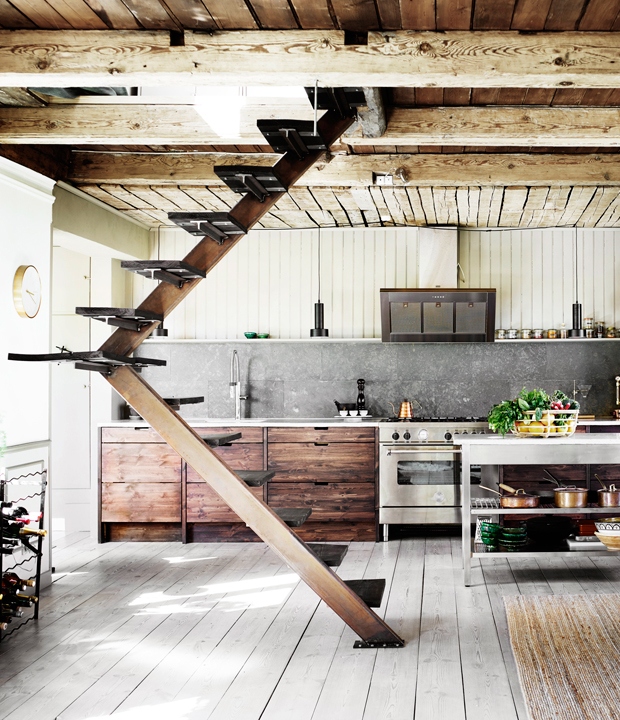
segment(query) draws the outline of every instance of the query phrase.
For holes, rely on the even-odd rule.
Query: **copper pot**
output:
[[[539,496],[535,495],[526,494],[523,489],[516,490],[506,485],[500,484],[500,487],[514,494],[511,495],[501,495],[497,490],[480,485],[479,487],[497,494],[500,495],[500,504],[502,508],[528,508],[537,507],[539,503]]]
[[[587,507],[588,490],[584,488],[568,487],[560,487],[555,489],[555,506],[561,508],[582,508]]]
[[[620,490],[616,490],[614,483],[607,488],[598,490],[598,503],[599,507],[616,507],[620,506]]]

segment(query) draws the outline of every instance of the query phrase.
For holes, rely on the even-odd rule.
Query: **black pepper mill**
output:
[[[356,408],[358,412],[366,409],[364,392],[365,380],[363,379],[357,379],[358,390],[358,394],[356,404]]]

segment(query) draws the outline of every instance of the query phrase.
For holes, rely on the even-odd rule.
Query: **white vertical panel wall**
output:
[[[486,231],[462,231],[459,235],[459,259],[465,275],[461,287],[495,287],[498,293],[496,328],[558,329],[563,322],[569,329],[572,325],[572,305],[575,301],[575,267],[579,286],[579,301],[583,304],[583,317],[592,317],[608,326],[617,327],[620,323],[620,232],[613,230],[586,229],[578,228],[577,233],[577,256],[575,260],[575,229],[563,229]]]
[[[311,230],[253,230],[233,248],[198,287],[165,321],[171,338],[203,339],[241,339],[245,331],[268,333],[274,338],[309,338],[310,329],[314,326],[314,307],[318,292],[318,232]],[[417,283],[418,249],[418,228],[379,228],[359,230],[321,230],[321,299],[325,306],[325,324],[333,338],[380,337],[379,289],[383,287],[415,287]],[[151,257],[161,259],[182,259],[197,241],[182,230],[164,230],[152,233]],[[152,281],[134,275],[134,308],[154,286]]]
[[[252,231],[233,249],[165,322],[173,339],[241,339],[245,331],[268,333],[274,338],[308,338],[318,291],[318,232],[310,230]],[[570,229],[546,229],[542,230],[466,231],[459,232],[459,260],[465,277],[460,279],[460,287],[494,287],[498,293],[497,328],[559,328],[563,321],[570,328],[575,291],[575,231]],[[369,338],[381,336],[378,290],[382,287],[417,287],[418,239],[417,228],[381,228],[358,230],[322,230],[321,235],[321,298],[325,305],[325,322],[332,338]],[[620,326],[620,234],[617,230],[577,229],[579,294],[584,316],[603,321],[606,326]],[[160,259],[181,259],[189,252],[196,240],[181,230],[162,230],[159,239]],[[134,275],[134,303],[139,303],[153,287],[153,282]],[[152,232],[151,257],[158,257],[158,235]]]

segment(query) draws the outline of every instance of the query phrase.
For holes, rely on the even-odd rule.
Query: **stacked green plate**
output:
[[[480,526],[480,530],[482,542],[489,547],[495,549],[498,547],[498,541],[502,528],[500,525],[494,523],[482,522]]]
[[[499,549],[504,552],[517,552],[521,550],[526,546],[528,541],[526,528],[515,527],[513,528],[503,527],[498,538]]]

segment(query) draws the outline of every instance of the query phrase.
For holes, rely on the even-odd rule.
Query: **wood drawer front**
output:
[[[218,447],[213,449],[215,453],[223,459],[232,469],[239,470],[263,470],[263,449],[262,445],[235,445]],[[191,466],[187,465],[187,478],[188,482],[203,482],[202,479]]]
[[[245,444],[250,443],[263,443],[263,428],[255,426],[251,427],[243,427],[234,426],[230,427],[195,427],[194,430],[200,435],[213,435],[242,432],[242,438],[241,438],[232,442],[236,443],[241,443]]]
[[[166,444],[146,444],[104,444],[101,449],[102,479],[103,483],[179,483],[181,476],[181,457]]]
[[[312,507],[312,514],[307,522],[336,521],[367,521],[374,520],[375,514],[375,498],[374,487],[367,483],[329,483],[325,485],[317,485],[306,483],[277,483],[272,481],[268,485],[269,505],[273,507]]]
[[[374,442],[375,436],[375,428],[371,427],[333,427],[329,426],[322,429],[297,427],[285,428],[268,428],[268,443],[321,442],[361,442],[363,443]]]
[[[198,483],[187,483],[187,522],[199,522],[222,523],[228,522],[237,523],[242,522],[241,518],[229,508],[227,504],[203,481]],[[249,489],[258,499],[263,500],[263,487]]]
[[[334,481],[360,483],[374,483],[374,443],[332,443],[325,445],[316,445],[312,443],[280,443],[268,446],[268,469],[276,471],[276,475],[271,482],[295,482]]]
[[[164,443],[163,438],[150,427],[130,427],[116,428],[104,427],[101,431],[101,439],[103,443]]]
[[[103,483],[102,488],[102,508],[101,521],[106,522],[181,522],[181,486],[179,481],[175,484],[167,483],[154,483]]]

